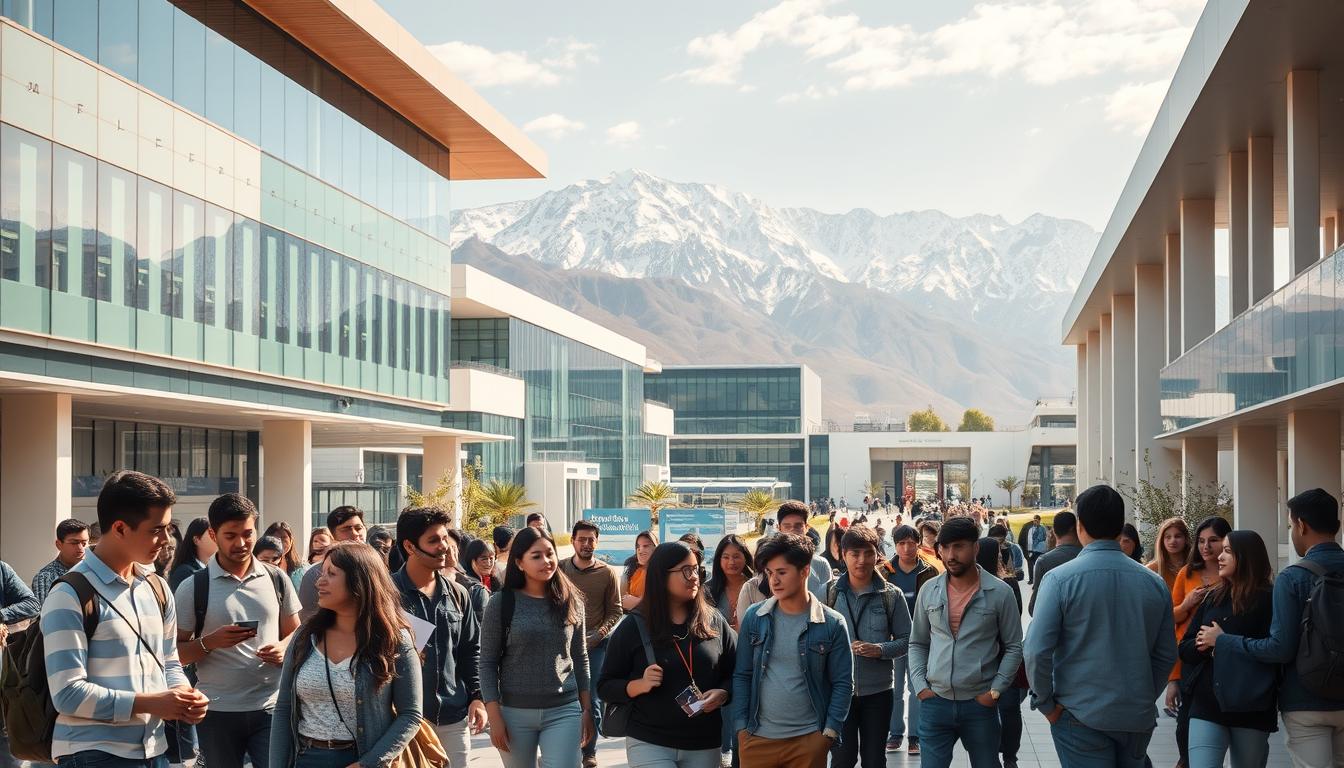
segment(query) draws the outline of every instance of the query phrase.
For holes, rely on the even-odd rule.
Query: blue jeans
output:
[[[340,750],[317,749],[313,748],[305,749],[301,748],[293,768],[344,768],[358,761],[359,756],[357,750],[353,748]]]
[[[1079,721],[1066,709],[1051,727],[1052,739],[1061,763],[1072,768],[1143,768],[1147,761],[1146,751],[1152,736],[1152,731],[1139,732],[1101,731],[1090,728]]]
[[[720,754],[719,749],[693,750],[683,750],[660,746],[626,736],[625,744],[628,768],[719,768]]]
[[[921,702],[919,729],[922,768],[948,768],[951,764],[955,745],[959,739],[969,755],[971,768],[1000,768],[998,757],[1001,731],[997,708],[984,706],[973,700],[955,701],[935,695]]]
[[[582,728],[582,710],[579,702],[575,701],[557,707],[538,709],[502,706],[501,710],[509,738],[509,752],[500,754],[504,768],[536,768],[538,749],[541,755],[541,768],[578,768],[580,760],[579,744]]]
[[[895,660],[895,678],[893,706],[889,729],[891,738],[902,738],[908,732],[911,738],[918,740],[919,726],[920,702],[915,691],[909,689],[908,694],[904,693],[910,686],[907,678],[908,657],[903,656]],[[905,715],[907,710],[907,704],[909,714],[907,727]]]
[[[57,760],[57,765],[61,768],[168,768],[168,762],[166,756],[161,755],[157,757],[145,759],[127,759],[96,750],[86,750],[62,757]]]
[[[599,737],[601,733],[601,705],[597,691],[597,683],[605,657],[609,639],[603,639],[598,645],[588,651],[589,659],[589,666],[590,692],[593,711],[594,726]],[[597,737],[595,737],[589,745],[581,750],[584,757],[596,755]]]
[[[243,712],[209,711],[203,721],[196,727],[201,753],[206,765],[228,766],[244,764],[245,758],[250,758],[253,768],[267,768],[268,764],[272,718],[272,708]]]
[[[1230,728],[1208,721],[1191,718],[1188,744],[1189,768],[1221,768],[1230,747],[1232,768],[1261,768],[1266,764],[1269,747],[1268,742],[1269,732],[1244,728]]]

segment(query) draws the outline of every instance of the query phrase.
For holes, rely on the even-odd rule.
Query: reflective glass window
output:
[[[51,142],[5,124],[0,135],[0,217],[0,274],[6,280],[45,287],[50,285],[51,224]]]
[[[138,79],[138,53],[139,7],[138,0],[122,0],[122,2],[100,2],[98,13],[98,62],[133,81]]]
[[[138,181],[138,203],[139,213],[138,226],[137,293],[136,308],[171,315],[171,285],[172,218],[172,198],[169,188],[140,177]]]
[[[293,166],[302,166],[306,164],[308,148],[308,92],[300,85],[292,80],[284,80],[284,98],[285,102],[284,121],[285,132],[284,159]]]
[[[165,276],[165,287],[171,284],[171,316],[181,319],[194,318],[201,323],[202,305],[197,304],[205,285],[197,279],[203,274],[204,244],[204,204],[197,198],[175,191],[173,198],[174,215],[173,222],[173,254],[171,268],[171,277]]]
[[[3,7],[5,16],[45,37],[52,38],[53,0],[4,0]]]
[[[336,257],[333,253],[319,249],[313,249],[313,256],[318,270],[319,282],[319,291],[316,302],[318,306],[318,350],[327,353],[333,352],[333,308],[336,304],[335,287],[333,279],[335,277]]]
[[[279,72],[267,64],[260,64],[261,79],[260,100],[261,114],[265,117],[261,120],[260,133],[262,149],[278,158],[286,158],[285,145],[286,132],[284,119],[286,102],[285,97],[285,80]]]
[[[139,0],[139,11],[137,44],[138,82],[150,90],[169,98],[173,96],[173,75],[174,59],[173,42],[176,10],[168,0]]]
[[[54,39],[59,43],[93,61],[98,61],[98,25],[99,15],[98,0],[55,0],[54,9]]]
[[[234,215],[217,206],[209,205],[206,209],[206,230],[204,234],[200,269],[196,277],[197,293],[196,300],[198,323],[219,327],[226,327],[226,307],[224,300],[230,272],[229,268],[234,251],[233,243]]]
[[[213,27],[217,22],[227,24],[226,29],[232,29],[233,5],[224,3],[215,3],[210,6],[210,26],[205,29],[205,117],[230,131],[234,130],[235,94],[235,56],[236,46]],[[215,19],[216,15],[225,16],[221,19]]]
[[[52,256],[53,264],[53,286],[55,290],[91,298],[96,297],[97,255],[96,212],[97,167],[93,158],[59,145],[55,145],[54,159]]]
[[[97,299],[124,306],[136,307],[138,266],[136,244],[137,208],[135,175],[107,163],[98,163],[98,218]]]
[[[205,27],[199,20],[178,7],[174,9],[173,48],[173,64],[172,73],[173,81],[172,100],[187,109],[199,114],[205,114],[204,104],[205,88]]]
[[[352,354],[352,337],[353,333],[352,322],[353,298],[356,285],[356,263],[347,259],[342,259],[337,262],[340,272],[339,305],[339,354],[343,357],[349,358]]]
[[[313,344],[312,335],[311,297],[312,291],[312,272],[305,243],[291,236],[286,240],[295,272],[294,278],[296,287],[295,326],[297,333],[297,343],[300,347],[311,348]]]

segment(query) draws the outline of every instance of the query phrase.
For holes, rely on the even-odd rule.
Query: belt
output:
[[[304,736],[299,736],[299,742],[303,747],[312,749],[333,750],[341,750],[354,749],[356,745],[353,740],[329,740],[315,739]]]

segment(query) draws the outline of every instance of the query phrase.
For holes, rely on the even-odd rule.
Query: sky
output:
[[[715,183],[779,207],[801,206],[836,213],[864,207],[880,213],[936,208],[952,215],[997,214],[1015,222],[1037,212],[1104,227],[1205,3],[1201,0],[779,0],[565,0],[379,0],[390,13],[549,155],[549,177],[545,180],[465,182],[453,185],[453,206],[459,209],[538,196],[546,191],[632,167],[679,181]]]

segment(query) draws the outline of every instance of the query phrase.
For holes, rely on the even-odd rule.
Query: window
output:
[[[172,39],[173,55],[172,76],[173,80],[172,101],[198,114],[205,114],[205,27],[201,22],[180,8],[175,8]]]
[[[54,157],[53,220],[52,242],[53,288],[58,291],[91,298],[95,298],[97,272],[96,195],[97,173],[95,161],[90,157],[56,144]]]
[[[106,163],[98,163],[98,245],[96,275],[96,293],[98,299],[129,307],[139,307],[137,281],[139,269],[136,247],[137,210],[136,178],[128,172]]]
[[[138,79],[139,0],[122,0],[122,2],[101,2],[98,11],[98,55],[95,59],[105,66],[133,81]]]
[[[5,279],[28,285],[50,287],[51,213],[51,144],[47,141],[5,124],[0,137],[0,164],[4,165],[0,178],[0,207],[4,221],[0,226],[0,274]]]

